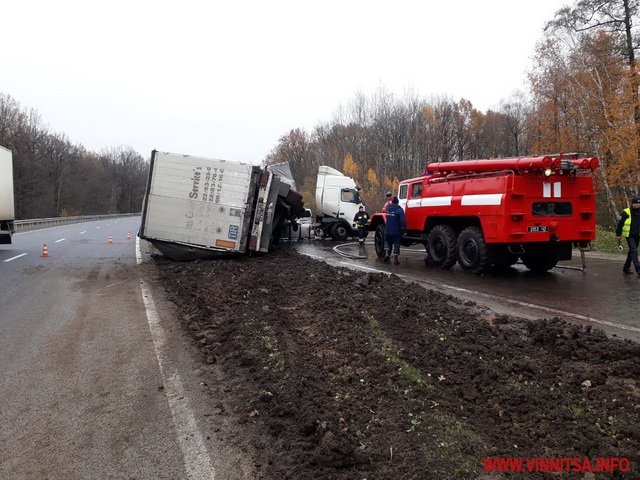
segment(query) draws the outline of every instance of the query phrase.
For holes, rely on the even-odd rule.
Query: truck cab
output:
[[[353,178],[346,176],[337,170],[328,166],[320,166],[316,186],[316,204],[317,208],[316,219],[318,223],[318,232],[338,240],[344,240],[356,234],[351,225],[360,206],[364,206],[361,199],[358,188]]]

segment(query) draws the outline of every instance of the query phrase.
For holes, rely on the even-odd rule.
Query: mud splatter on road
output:
[[[238,421],[237,438],[255,453],[256,479],[374,479],[475,478],[484,473],[482,457],[628,457],[633,471],[613,478],[637,478],[640,459],[640,344],[607,338],[602,332],[550,319],[531,322],[484,312],[475,305],[381,274],[364,274],[328,266],[286,249],[264,257],[175,264],[162,259],[155,261],[170,299],[178,305],[185,328],[191,333],[204,361],[216,366],[212,379],[226,399],[211,410]]]

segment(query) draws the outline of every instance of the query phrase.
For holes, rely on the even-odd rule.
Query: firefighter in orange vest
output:
[[[628,274],[632,273],[630,269],[632,262],[636,272],[640,276],[640,261],[638,258],[638,248],[640,241],[640,196],[633,196],[631,203],[631,208],[624,209],[622,213],[616,229],[616,235],[618,240],[625,236],[629,249],[627,257],[623,267],[623,273]]]

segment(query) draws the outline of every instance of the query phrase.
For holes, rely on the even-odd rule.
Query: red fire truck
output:
[[[398,197],[406,215],[407,230],[402,239],[402,246],[424,244],[427,252],[427,264],[447,270],[458,263],[464,271],[481,272],[492,266],[505,267],[515,264],[520,259],[530,271],[545,272],[554,267],[559,260],[571,260],[573,245],[585,250],[595,238],[595,193],[593,172],[599,163],[597,158],[587,158],[578,154],[563,154],[528,158],[489,159],[434,163],[428,164],[422,176],[399,182]],[[383,254],[385,213],[377,213],[371,216],[370,230],[375,232],[375,249],[380,258]]]

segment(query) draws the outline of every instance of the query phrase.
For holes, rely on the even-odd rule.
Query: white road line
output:
[[[87,230],[80,232],[81,235],[87,232],[85,231]]]
[[[163,351],[167,343],[167,336],[160,323],[158,314],[150,291],[144,282],[140,280],[141,291],[155,352],[177,436],[177,440],[182,452],[187,478],[195,480],[214,479],[215,473],[201,433],[196,423],[194,415],[189,406],[181,380],[177,371],[170,371],[166,363],[166,356]]]
[[[419,277],[362,266],[341,261],[339,263],[358,270],[369,270],[387,274],[396,273],[399,277],[419,283],[428,285],[437,289],[439,288],[460,293],[469,294],[494,300],[500,300],[521,307],[525,307],[553,314],[558,316],[562,316],[628,331],[636,333],[640,333],[640,328],[616,323],[592,317],[582,315],[553,308],[542,305],[530,303],[494,294],[490,294],[478,291],[446,284],[430,281]],[[301,254],[329,263],[326,258],[301,252]]]
[[[414,276],[402,274],[398,274],[398,276],[406,278],[416,282],[423,283],[466,294],[470,294],[495,300],[497,299],[506,302],[522,307],[526,307],[560,316],[568,317],[580,320],[633,332],[640,333],[640,328],[616,323],[600,319],[566,311],[528,302],[523,301],[499,295],[486,293],[478,291],[430,281]]]
[[[299,252],[302,254],[311,258],[323,261],[326,261],[326,258],[321,256],[316,255],[304,252]],[[327,263],[329,262],[324,262]]]
[[[351,264],[352,263],[340,261],[339,263],[345,265],[349,266],[358,270],[371,271],[378,273],[383,273],[389,275],[393,272],[391,272],[374,268],[364,266]]]
[[[3,261],[4,263],[9,262],[21,257],[22,257],[28,254],[29,253],[22,253],[22,254],[12,257]]]
[[[62,241],[65,241],[65,238],[63,238],[58,240],[57,240],[53,243],[58,243]]]
[[[14,236],[27,234],[40,232],[46,230],[50,230],[62,228],[59,226],[52,226],[54,227],[49,227],[37,229],[30,230],[28,231],[15,233]]]
[[[136,262],[138,265],[142,263],[142,261],[140,249],[140,240],[138,236],[136,234]]]
[[[101,227],[102,226],[97,226],[96,229],[100,229]]]

